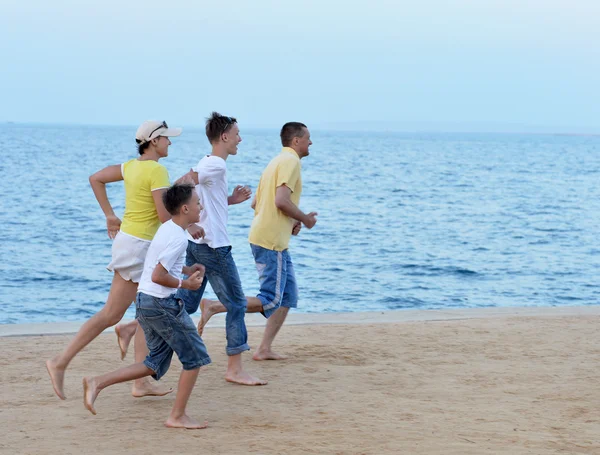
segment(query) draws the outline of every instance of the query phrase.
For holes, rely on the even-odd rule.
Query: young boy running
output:
[[[100,391],[111,385],[148,376],[157,380],[165,374],[169,368],[174,351],[183,365],[174,406],[164,426],[173,428],[201,429],[207,426],[206,422],[201,424],[186,414],[186,405],[196,382],[200,367],[209,364],[211,360],[191,318],[185,310],[183,302],[174,296],[178,288],[196,290],[201,286],[205,268],[199,264],[184,267],[188,241],[185,230],[192,224],[198,222],[202,207],[192,184],[175,184],[166,191],[163,197],[165,207],[172,217],[159,228],[151,243],[147,253],[136,299],[136,317],[145,335],[147,344],[150,352],[144,361],[103,375],[83,378],[84,406],[95,415],[94,403]],[[182,272],[190,277],[184,280],[180,278]]]

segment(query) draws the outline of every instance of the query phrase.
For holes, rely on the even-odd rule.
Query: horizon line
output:
[[[435,134],[504,134],[527,135],[550,135],[573,136],[600,136],[600,130],[595,131],[591,128],[587,131],[580,127],[569,127],[535,126],[530,125],[528,130],[526,125],[522,125],[523,129],[502,129],[478,130],[443,128],[429,128],[424,127],[411,129],[401,127],[401,122],[396,126],[391,125],[375,128],[371,127],[376,124],[382,125],[387,122],[367,121],[363,122],[357,121],[355,122],[341,122],[337,124],[322,124],[310,129],[314,131],[345,132],[369,133],[367,132],[380,133]],[[0,121],[0,125],[45,126],[80,127],[136,128],[140,125],[128,124],[88,123],[66,122],[28,121],[17,121],[5,120]],[[251,125],[244,128],[251,130],[279,130],[281,127],[258,125]],[[202,130],[203,126],[197,126],[183,125],[183,128],[194,130]],[[354,129],[350,125],[355,125],[358,127]],[[546,131],[535,131],[538,128]],[[421,122],[405,122],[409,123],[423,123]],[[443,122],[431,122],[435,123],[445,123]],[[483,122],[482,124],[491,122]],[[360,126],[362,122],[364,126]]]

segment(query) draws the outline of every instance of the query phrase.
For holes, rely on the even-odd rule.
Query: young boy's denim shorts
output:
[[[192,370],[211,363],[210,357],[193,321],[185,309],[182,301],[177,299],[174,295],[164,298],[159,298],[139,292],[136,298],[136,318],[144,331],[149,353],[144,362],[146,366],[156,373],[151,377],[158,380],[168,371],[174,351],[177,355],[185,370]]]
[[[287,249],[283,251],[270,250],[251,243],[251,247],[259,277],[260,287],[259,293],[257,297],[261,302],[263,306],[263,315],[267,318],[276,311],[279,307],[296,308],[298,301],[298,289],[293,266],[291,258]]]

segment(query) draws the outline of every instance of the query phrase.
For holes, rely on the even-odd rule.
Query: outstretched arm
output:
[[[251,197],[252,191],[248,186],[237,185],[233,191],[231,196],[228,197],[228,205],[238,204],[247,200]]]
[[[89,181],[95,196],[106,218],[108,237],[114,239],[120,229],[121,221],[115,214],[108,198],[106,190],[106,184],[109,183],[124,180],[121,171],[121,165],[111,165],[95,173],[89,177]]]
[[[176,184],[189,183],[189,184],[198,185],[199,182],[198,177],[198,173],[192,169],[189,170],[191,171],[189,171],[177,180],[175,182]]]

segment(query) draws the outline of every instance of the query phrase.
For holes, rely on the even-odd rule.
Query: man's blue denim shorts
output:
[[[210,357],[193,321],[185,309],[182,301],[177,299],[174,295],[164,298],[155,297],[139,292],[136,298],[136,318],[144,331],[149,353],[144,362],[146,366],[155,372],[153,378],[158,380],[168,371],[174,351],[177,355],[185,370],[192,370],[211,363]]]
[[[291,258],[287,249],[283,251],[270,250],[254,244],[250,244],[254,258],[259,277],[260,287],[259,293],[257,297],[261,302],[263,306],[263,315],[268,318],[272,314],[280,307],[296,308],[298,301],[298,289],[295,276],[294,269]]]

